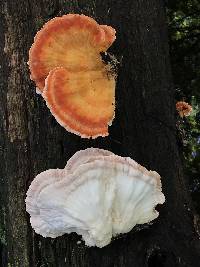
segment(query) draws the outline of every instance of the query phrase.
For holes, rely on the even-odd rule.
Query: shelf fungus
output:
[[[100,25],[93,19],[84,15],[73,14],[69,14],[61,17],[56,17],[45,24],[41,30],[37,33],[32,46],[29,52],[29,66],[31,74],[31,79],[36,83],[37,89],[43,96],[51,112],[58,122],[67,130],[84,138],[95,138],[99,136],[108,136],[108,125],[111,125],[114,117],[115,103],[115,74],[111,64],[107,64],[103,61],[100,53],[105,52],[115,40],[115,31],[112,27],[105,25]]]
[[[186,102],[182,101],[178,101],[176,104],[176,109],[178,112],[180,117],[183,118],[185,116],[189,116],[191,114],[192,110],[192,106],[190,105]]]
[[[159,174],[153,171],[149,171],[130,158],[124,158],[107,151],[100,149],[90,148],[78,152],[70,159],[64,169],[60,169],[48,170],[41,173],[33,180],[28,190],[26,200],[26,210],[31,216],[30,221],[32,226],[37,233],[45,237],[50,237],[54,238],[67,233],[75,232],[81,235],[87,246],[92,246],[103,247],[107,245],[111,242],[111,238],[121,234],[129,232],[135,225],[147,223],[157,218],[159,214],[155,209],[156,205],[164,203],[165,198],[161,190],[161,183]]]

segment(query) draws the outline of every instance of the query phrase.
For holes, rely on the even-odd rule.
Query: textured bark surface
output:
[[[170,69],[164,11],[161,1],[155,0],[92,0],[83,1],[69,0],[48,0],[39,1],[6,0],[0,2],[0,55],[1,59],[0,74],[0,159],[0,237],[1,241],[0,248],[0,265],[18,267],[36,266],[111,267],[150,267],[197,266],[200,258],[200,246],[198,237],[193,225],[193,218],[184,182],[176,137],[174,100]],[[163,189],[166,196],[166,203],[160,209],[160,217],[151,225],[140,231],[135,230],[118,238],[106,247],[101,249],[85,247],[83,243],[77,244],[80,239],[76,234],[67,235],[55,239],[43,238],[35,234],[29,225],[29,217],[26,213],[24,201],[27,188],[36,174],[49,168],[61,168],[76,151],[90,146],[104,148],[123,156],[129,156],[148,168],[159,172],[162,177]],[[109,137],[92,140],[85,140],[67,132],[57,123],[50,113],[42,98],[35,93],[35,85],[29,80],[28,59],[28,51],[32,43],[35,34],[45,22],[52,18],[69,12],[86,14],[95,18],[99,23],[111,25],[117,30],[117,40],[109,51],[116,55],[121,61],[118,78],[116,96],[117,100],[116,115]]]

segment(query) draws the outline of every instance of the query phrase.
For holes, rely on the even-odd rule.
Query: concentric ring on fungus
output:
[[[29,53],[29,64],[31,75],[31,79],[35,82],[38,89],[42,94],[51,112],[58,122],[67,130],[85,138],[104,136],[108,135],[108,125],[110,125],[114,117],[115,101],[115,76],[111,71],[111,67],[103,62],[101,58],[100,52],[105,52],[115,40],[115,31],[112,27],[105,25],[100,25],[93,19],[84,15],[71,14],[55,18],[46,23],[42,29],[37,34]]]

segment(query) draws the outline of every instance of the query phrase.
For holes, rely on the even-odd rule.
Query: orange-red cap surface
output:
[[[185,116],[189,116],[191,114],[192,110],[192,106],[190,105],[186,102],[182,101],[178,101],[176,104],[176,109],[178,112],[180,116],[181,117],[183,118]]]
[[[69,131],[86,138],[92,137],[94,138],[98,136],[104,136],[108,135],[108,123],[113,120],[114,110],[114,87],[115,81],[113,77],[109,77],[106,72],[101,70],[93,71],[70,72],[63,68],[56,68],[50,72],[46,81],[46,85],[43,94],[45,100],[52,113],[60,124]]]
[[[42,29],[37,34],[29,53],[29,64],[31,75],[31,79],[35,82],[37,87],[41,92],[46,101],[47,105],[58,122],[69,131],[77,134],[83,137],[91,137],[104,136],[108,135],[108,126],[114,117],[115,99],[115,80],[110,71],[110,67],[105,65],[101,58],[100,53],[106,51],[115,39],[115,31],[112,27],[105,25],[100,25],[93,19],[84,15],[71,14],[55,18],[46,23]]]

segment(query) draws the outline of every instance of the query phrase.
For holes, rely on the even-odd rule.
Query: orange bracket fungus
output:
[[[37,175],[31,184],[28,190],[26,200],[26,209],[30,216],[30,222],[35,231],[42,236],[55,238],[64,234],[74,232],[81,235],[87,246],[92,246],[103,247],[107,245],[111,242],[111,238],[123,233],[129,232],[135,225],[147,223],[157,218],[159,214],[155,209],[156,205],[164,203],[165,198],[161,190],[161,183],[159,174],[153,171],[149,171],[130,158],[124,158],[102,149],[89,148],[78,152],[68,161],[64,169],[47,170]]]
[[[112,27],[105,25],[100,25],[93,19],[84,15],[73,14],[69,14],[61,17],[57,17],[46,23],[43,27],[36,35],[32,46],[29,53],[29,66],[31,74],[31,78],[36,84],[37,88],[44,98],[48,107],[55,118],[65,129],[82,137],[87,138],[95,138],[99,136],[108,136],[108,124],[110,126],[114,117],[115,103],[115,77],[110,64],[106,64],[102,60],[100,53],[105,52],[115,40],[115,31]]]
[[[183,101],[180,101],[176,103],[176,109],[178,112],[180,117],[183,118],[185,116],[189,116],[191,114],[192,110],[192,106],[187,103]]]

